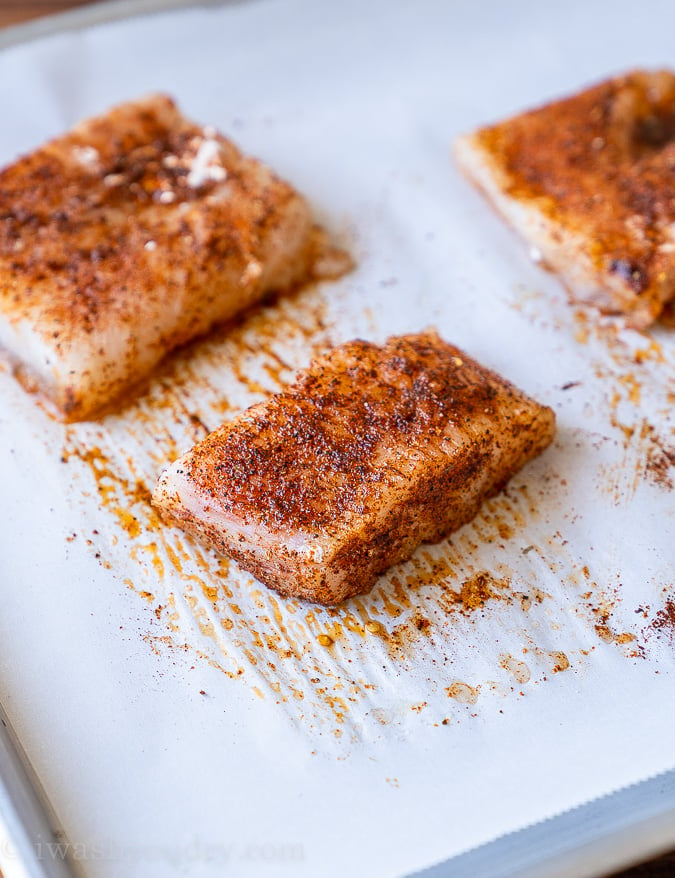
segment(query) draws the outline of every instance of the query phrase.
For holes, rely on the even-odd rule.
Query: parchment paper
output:
[[[102,422],[65,427],[50,419],[4,370],[0,375],[0,471],[4,525],[0,534],[0,695],[75,848],[72,852],[90,876],[245,875],[399,876],[674,765],[673,709],[675,644],[664,613],[675,596],[673,499],[675,336],[665,324],[643,335],[569,306],[558,282],[530,262],[527,251],[460,176],[449,155],[453,136],[624,69],[672,63],[673,9],[663,2],[637,17],[631,4],[441,3],[255,1],[231,6],[168,12],[57,35],[6,50],[0,56],[0,161],[5,163],[86,116],[156,89],[172,93],[189,116],[217,126],[296,185],[358,262],[353,273],[258,310],[239,325],[183,352],[154,380],[147,394]],[[147,498],[159,469],[221,422],[276,389],[319,350],[356,336],[377,340],[429,326],[557,411],[558,439],[467,527],[387,574],[372,593],[332,611],[282,599],[154,516]]]

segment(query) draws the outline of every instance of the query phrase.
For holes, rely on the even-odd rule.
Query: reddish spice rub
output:
[[[561,275],[573,299],[595,305],[605,312],[626,314],[627,323],[641,329],[655,320],[675,294],[675,77],[670,71],[647,72],[637,71],[607,81],[566,99],[559,100],[459,139],[456,151],[461,166],[523,237],[540,252],[544,262]]]
[[[208,331],[215,323],[225,321],[273,289],[283,290],[320,273],[321,237],[305,199],[262,164],[241,154],[235,145],[212,129],[199,127],[182,116],[170,98],[158,95],[122,105],[83,123],[0,172],[0,345],[7,350],[26,386],[43,391],[69,421],[89,417],[145,377],[167,352]]]
[[[434,542],[473,518],[485,498],[497,492],[516,471],[550,443],[554,430],[554,415],[432,332],[390,339],[383,348],[361,340],[347,343],[314,362],[291,386],[216,430],[162,474],[152,500],[167,517],[239,562],[264,583],[282,592],[332,605],[368,589],[389,566],[410,557],[421,541]]]
[[[675,643],[675,600],[670,599],[666,602],[665,607],[657,612],[655,617],[651,624],[650,628],[654,631],[659,632],[663,632],[674,645]]]

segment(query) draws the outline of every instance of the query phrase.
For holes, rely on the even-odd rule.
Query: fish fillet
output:
[[[628,325],[643,329],[659,317],[666,303],[675,298],[675,75],[669,71],[637,71],[605,81],[587,90],[462,137],[455,144],[455,155],[464,172],[483,190],[501,214],[531,246],[535,255],[561,276],[573,300],[594,306],[606,313],[623,314]]]
[[[67,420],[83,419],[104,408],[145,377],[169,351],[208,331],[216,323],[225,321],[272,290],[282,290],[322,273],[328,248],[305,199],[260,162],[242,155],[235,145],[212,129],[198,126],[183,117],[170,97],[156,95],[120,106],[85,122],[0,171],[0,343],[25,385],[46,395]]]
[[[484,499],[500,490],[511,476],[549,444],[554,434],[554,414],[431,332],[390,339],[383,347],[357,339],[316,360],[291,386],[217,429],[161,474],[152,500],[166,517],[240,563],[264,583],[283,593],[330,605],[368,589],[389,566],[410,557],[421,541],[434,542],[474,517]]]

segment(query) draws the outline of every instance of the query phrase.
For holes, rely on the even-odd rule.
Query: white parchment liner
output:
[[[159,89],[175,94],[186,114],[216,125],[296,184],[358,261],[354,273],[257,310],[240,324],[182,353],[155,378],[147,394],[99,423],[63,427],[48,418],[5,372],[0,375],[0,441],[5,523],[0,539],[0,693],[91,876],[124,875],[217,874],[235,862],[240,874],[398,875],[672,765],[673,641],[659,619],[673,594],[675,336],[665,325],[643,335],[569,306],[557,282],[529,263],[526,251],[455,171],[448,150],[454,134],[641,61],[654,66],[670,49],[666,26],[649,35],[649,57],[635,59],[636,23],[612,4],[614,36],[571,72],[565,51],[608,11],[573,3],[552,13],[523,2],[509,5],[508,19],[489,4],[342,5],[255,2],[231,7],[174,12],[56,36],[7,51],[0,57],[0,158],[4,161],[110,103]],[[385,575],[372,593],[332,611],[282,599],[155,516],[147,500],[159,470],[220,422],[280,387],[319,350],[356,336],[377,340],[429,326],[557,411],[558,439],[466,528]]]

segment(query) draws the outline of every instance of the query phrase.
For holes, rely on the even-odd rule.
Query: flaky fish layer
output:
[[[604,82],[568,98],[551,103],[458,139],[454,153],[464,171],[484,192],[509,223],[520,233],[550,268],[559,273],[573,300],[593,305],[605,312],[625,315],[627,324],[642,329],[659,317],[665,304],[675,298],[675,75],[669,71],[648,72],[637,71]]]
[[[314,362],[291,386],[216,430],[162,473],[152,500],[165,516],[236,560],[263,582],[283,593],[331,605],[368,589],[389,566],[410,557],[421,541],[435,541],[473,518],[484,499],[498,491],[517,470],[549,444],[554,433],[554,414],[431,332],[391,339],[382,347],[361,340],[347,343]]]
[[[83,419],[109,404],[147,375],[165,354],[233,316],[271,290],[282,290],[314,276],[321,236],[305,200],[263,164],[245,156],[224,136],[186,120],[169,97],[157,95],[117,107],[81,124],[0,172],[0,346],[8,353],[24,383],[42,391],[68,420]]]

